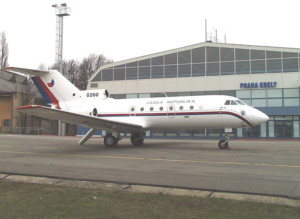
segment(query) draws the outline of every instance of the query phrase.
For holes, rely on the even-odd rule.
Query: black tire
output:
[[[131,139],[131,143],[134,145],[139,146],[137,145],[142,145],[144,141],[144,139],[143,135],[137,134],[132,134]]]
[[[228,142],[224,144],[224,142],[227,140],[223,139],[219,141],[218,146],[220,149],[226,149],[228,146]]]
[[[118,141],[116,137],[115,139],[114,135],[113,137],[112,134],[107,134],[109,135],[106,135],[104,139],[104,143],[106,147],[112,147],[116,145],[117,145]]]

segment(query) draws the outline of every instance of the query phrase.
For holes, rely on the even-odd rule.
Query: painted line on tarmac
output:
[[[251,166],[255,166],[276,167],[296,168],[300,168],[300,165],[296,165],[276,164],[252,163],[231,162],[221,161],[211,161],[191,160],[179,160],[173,159],[153,158],[133,157],[112,156],[97,155],[93,155],[63,154],[48,153],[28,152],[7,151],[0,151],[0,153],[17,154],[21,154],[49,156],[56,156],[73,157],[94,158],[118,159],[129,160],[133,160],[154,161],[171,162],[192,163],[207,164],[228,165],[236,165]]]

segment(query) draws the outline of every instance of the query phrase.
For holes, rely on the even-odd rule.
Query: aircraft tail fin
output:
[[[42,70],[37,70],[21,68],[12,67],[4,68],[9,71],[32,75],[31,77],[35,85],[48,105],[55,105],[60,108],[59,102],[65,102],[72,99],[75,93],[79,93],[79,89],[76,87],[67,79],[59,72],[55,70],[50,70],[46,71]]]

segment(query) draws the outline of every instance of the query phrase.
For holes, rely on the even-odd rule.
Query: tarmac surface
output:
[[[160,188],[197,190],[215,192],[222,196],[223,192],[236,194],[273,196],[285,198],[292,200],[300,200],[300,141],[244,141],[238,140],[230,142],[231,150],[218,150],[217,141],[209,140],[163,140],[145,139],[145,144],[141,146],[132,146],[129,139],[124,139],[119,142],[119,146],[112,148],[104,147],[103,139],[93,138],[88,141],[82,146],[77,144],[80,138],[72,137],[13,135],[0,135],[0,180],[5,178],[9,179],[10,175],[49,177],[53,179],[60,179],[90,182],[115,183],[115,185],[142,186],[146,188],[156,187]]]

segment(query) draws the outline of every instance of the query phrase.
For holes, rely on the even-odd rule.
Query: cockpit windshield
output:
[[[243,101],[239,100],[235,100],[238,104],[239,105],[246,105]]]
[[[225,105],[246,105],[243,101],[239,100],[226,100]]]

